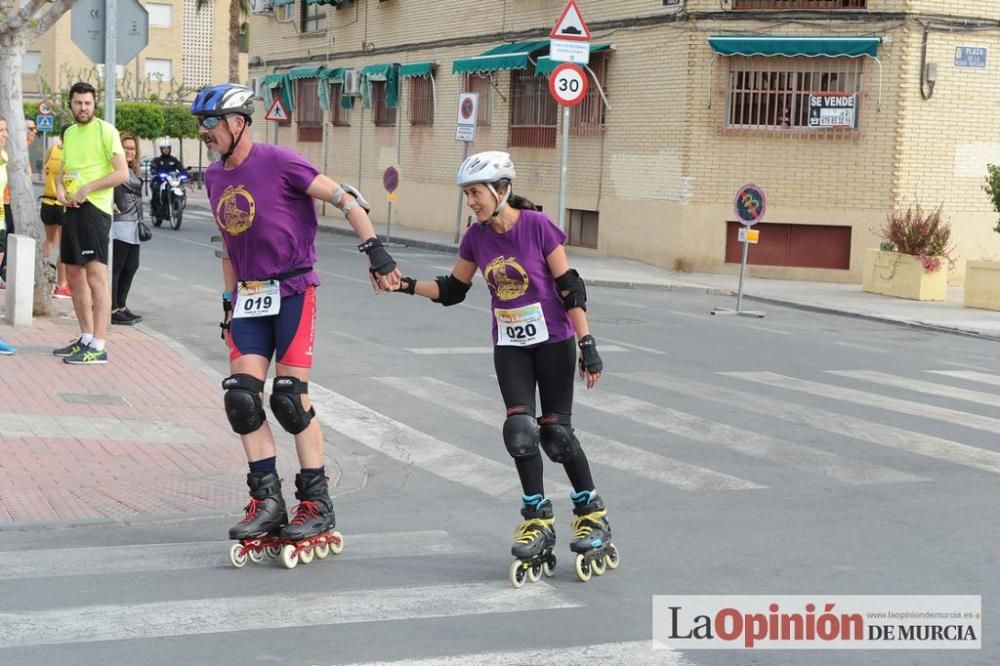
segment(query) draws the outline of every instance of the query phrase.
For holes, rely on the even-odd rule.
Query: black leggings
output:
[[[127,297],[131,287],[133,278],[139,266],[140,245],[128,243],[118,240],[113,240],[113,247],[112,302],[112,309],[115,310],[126,307]]]
[[[562,423],[569,424],[572,411],[573,387],[576,370],[576,348],[574,338],[562,342],[543,344],[532,347],[494,346],[494,362],[499,385],[507,409],[526,408],[528,415],[535,416],[535,392],[537,384],[542,416],[559,416]],[[525,495],[544,494],[543,477],[543,464],[541,454],[537,451],[532,457],[516,458],[515,462]],[[588,461],[582,449],[577,447],[578,453],[563,466],[575,491],[594,490],[594,485]]]

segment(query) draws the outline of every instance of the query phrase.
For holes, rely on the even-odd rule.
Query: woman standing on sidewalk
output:
[[[612,542],[604,502],[596,491],[588,460],[571,426],[574,375],[577,367],[576,338],[580,349],[579,374],[590,390],[602,375],[603,365],[587,323],[585,286],[578,273],[570,268],[563,244],[567,236],[527,199],[511,194],[515,170],[508,152],[489,151],[470,156],[459,168],[457,181],[478,221],[465,232],[452,273],[430,282],[403,277],[398,291],[411,295],[418,294],[448,307],[463,301],[478,267],[482,272],[492,296],[494,364],[507,415],[502,430],[506,448],[513,458],[523,487],[521,514],[525,520],[517,527],[511,553],[517,558],[510,567],[510,581],[519,588],[526,578],[536,581],[543,570],[550,575],[556,561],[551,552],[555,542],[553,510],[543,488],[543,463],[538,444],[552,461],[562,465],[574,489],[571,550],[576,554],[576,572],[581,581],[618,566],[618,553]],[[535,402],[537,385],[542,415],[536,419]]]
[[[53,143],[45,157],[44,168],[43,194],[41,200],[40,216],[45,230],[45,239],[42,245],[43,260],[49,261],[53,247],[60,249],[62,230],[62,221],[65,209],[58,200],[56,177],[62,166],[62,137],[68,125],[64,125],[59,137],[53,139]],[[72,298],[65,267],[60,257],[56,259],[56,284],[52,295],[56,298]]]
[[[126,306],[127,299],[133,279],[139,267],[140,241],[138,228],[142,215],[142,181],[140,175],[140,159],[137,138],[131,133],[121,132],[121,139],[130,176],[126,182],[114,188],[114,219],[111,232],[113,244],[112,306],[111,323],[119,325],[131,325],[141,321],[142,317],[131,313]]]
[[[8,136],[7,122],[5,118],[0,115],[0,191],[6,190],[7,180],[7,167],[8,157],[5,149]],[[5,222],[6,220],[5,208],[0,205],[0,260],[1,262],[6,252],[6,237],[7,235]],[[0,355],[9,355],[14,354],[16,350],[0,338]]]

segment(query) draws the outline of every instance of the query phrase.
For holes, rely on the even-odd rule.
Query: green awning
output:
[[[798,56],[815,57],[877,57],[878,48],[881,42],[881,37],[848,37],[832,36],[810,37],[757,35],[715,35],[708,38],[709,45],[718,54],[726,56],[762,56],[766,57],[779,56],[794,57]]]
[[[321,77],[325,68],[324,66],[315,66],[311,67],[300,67],[291,69],[287,74],[288,78],[292,80],[319,78]]]
[[[273,102],[273,96],[276,90],[280,96],[285,110],[290,113],[293,107],[293,92],[291,83],[287,73],[272,73],[264,76],[261,81],[261,86],[260,90],[266,106],[268,110]]]
[[[295,0],[272,0],[271,4],[272,8],[275,7],[279,7],[288,5],[293,4]]]
[[[394,64],[377,64],[364,67],[362,71],[362,93],[363,103],[366,108],[371,108],[371,82],[386,82],[386,95],[385,100],[387,108],[395,108],[398,103],[398,97],[399,81],[398,77],[399,67]]]
[[[560,62],[551,60],[548,56],[543,56],[537,59],[536,66],[536,75],[547,76]],[[590,52],[593,53],[609,50],[613,47],[608,44],[592,44],[590,47]]]
[[[425,62],[421,63],[414,63],[401,65],[399,71],[400,78],[419,77],[428,77],[432,75],[435,63],[431,62]]]
[[[486,51],[479,55],[453,61],[453,73],[486,73],[501,70],[522,70],[527,69],[531,58],[549,47],[549,40],[527,42],[507,43]]]
[[[326,69],[321,76],[330,84],[339,84],[343,83],[344,77],[344,68],[337,67],[339,68],[334,68]]]
[[[393,64],[376,64],[364,67],[362,73],[364,77],[371,81],[383,81],[387,80],[389,75],[393,68]]]
[[[306,0],[306,4],[312,5],[313,4],[326,5],[330,5],[338,9],[347,4],[348,0]]]

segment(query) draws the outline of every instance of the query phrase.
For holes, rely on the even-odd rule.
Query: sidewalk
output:
[[[58,316],[36,318],[31,326],[15,328],[0,323],[0,336],[17,348],[17,354],[0,359],[0,531],[40,524],[51,525],[132,521],[143,519],[236,515],[246,502],[246,463],[239,438],[231,430],[224,413],[220,380],[188,353],[140,327],[113,327],[109,343],[109,364],[94,366],[70,366],[50,352],[75,337],[78,329],[69,301],[56,301]],[[289,441],[279,440],[279,471],[285,479],[294,476],[298,466]],[[329,469],[333,481],[337,480],[336,469]]]

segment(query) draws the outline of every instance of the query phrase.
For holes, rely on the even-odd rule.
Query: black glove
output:
[[[409,295],[415,295],[416,280],[409,277],[402,277],[400,280],[400,286],[397,292]]]
[[[586,370],[593,374],[599,373],[603,371],[603,363],[596,347],[596,342],[592,335],[587,335],[580,339],[578,344],[581,352],[579,363],[581,370]]]
[[[224,297],[222,301],[224,314],[223,316],[223,320],[219,325],[221,329],[220,338],[225,340],[225,334],[230,328],[230,324],[231,318],[230,314],[232,310],[232,304],[230,300]]]
[[[396,263],[385,249],[381,241],[377,238],[373,237],[358,246],[359,251],[367,253],[370,263],[372,272],[382,275],[387,275],[393,272],[396,267]]]

